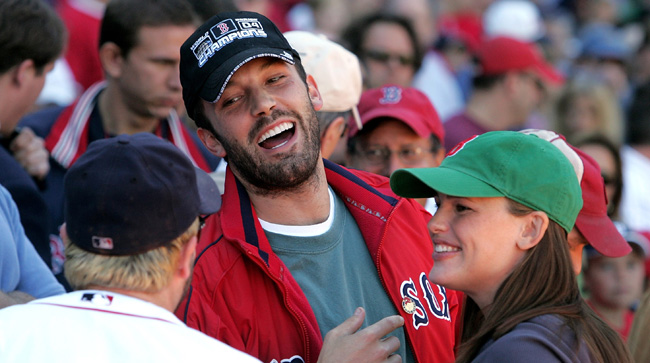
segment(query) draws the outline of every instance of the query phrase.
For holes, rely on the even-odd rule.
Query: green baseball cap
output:
[[[439,192],[456,197],[506,197],[533,209],[544,212],[568,232],[572,229],[582,205],[582,193],[572,165],[562,153],[550,143],[535,136],[511,131],[493,131],[474,137],[460,143],[449,152],[439,167],[431,168],[412,168],[396,170],[390,177],[391,188],[398,195],[409,198],[433,197]]]

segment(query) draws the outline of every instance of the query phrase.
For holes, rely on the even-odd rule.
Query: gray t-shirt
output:
[[[377,271],[357,224],[341,199],[330,190],[334,206],[331,210],[330,219],[326,223],[331,224],[323,233],[313,236],[305,236],[305,233],[294,233],[290,235],[291,228],[284,229],[283,234],[265,231],[273,250],[287,266],[292,275],[305,294],[316,316],[322,336],[351,316],[357,307],[362,306],[366,311],[366,317],[362,328],[372,324],[390,315],[398,314],[379,279]],[[402,344],[397,352],[406,363],[414,361],[410,347],[406,343],[404,329],[399,329],[389,335],[396,335]],[[324,229],[321,224],[313,229]],[[263,227],[268,227],[269,223],[262,223]]]

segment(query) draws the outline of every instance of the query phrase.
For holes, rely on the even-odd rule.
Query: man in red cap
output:
[[[446,136],[444,142],[448,149],[469,137],[490,131],[520,129],[542,102],[547,88],[552,84],[560,84],[564,79],[543,57],[535,45],[505,36],[498,36],[484,41],[477,50],[478,68],[472,84],[472,94],[464,111],[446,120],[444,124]]]
[[[607,203],[604,183],[598,164],[588,155],[579,149],[567,143],[564,137],[551,131],[527,129],[520,132],[533,134],[548,141],[562,151],[572,164],[581,185],[583,202],[583,206],[578,216],[574,227],[568,235],[568,241],[575,274],[579,274],[582,268],[582,253],[585,246],[590,245],[601,254],[608,257],[623,257],[632,251],[629,244],[621,234],[607,214]]]
[[[414,88],[404,88],[394,85],[389,85],[366,91],[362,94],[358,107],[363,128],[359,130],[358,126],[350,121],[346,166],[389,177],[396,169],[411,167],[438,167],[445,155],[445,149],[442,143],[444,136],[444,129],[435,109],[425,94]],[[418,201],[431,213],[435,212],[435,201],[424,198]]]

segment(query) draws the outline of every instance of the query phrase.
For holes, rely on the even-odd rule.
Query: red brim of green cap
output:
[[[592,247],[601,254],[608,257],[621,257],[629,254],[632,250],[629,244],[621,234],[608,216],[604,215],[591,215],[581,212],[578,216],[575,225]]]
[[[457,170],[444,167],[437,167],[433,168],[414,168],[400,169],[394,172],[390,178],[390,184],[391,188],[397,195],[408,198],[417,198],[432,197],[439,193],[460,197],[501,197],[505,196],[504,194],[487,183],[477,178]]]

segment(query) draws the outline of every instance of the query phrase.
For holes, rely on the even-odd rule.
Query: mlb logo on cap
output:
[[[400,102],[402,98],[402,88],[395,86],[389,86],[381,88],[383,95],[378,102],[381,104],[396,104]]]
[[[105,237],[101,237],[93,236],[92,239],[92,244],[94,248],[109,250],[113,250],[113,241],[111,238]]]

